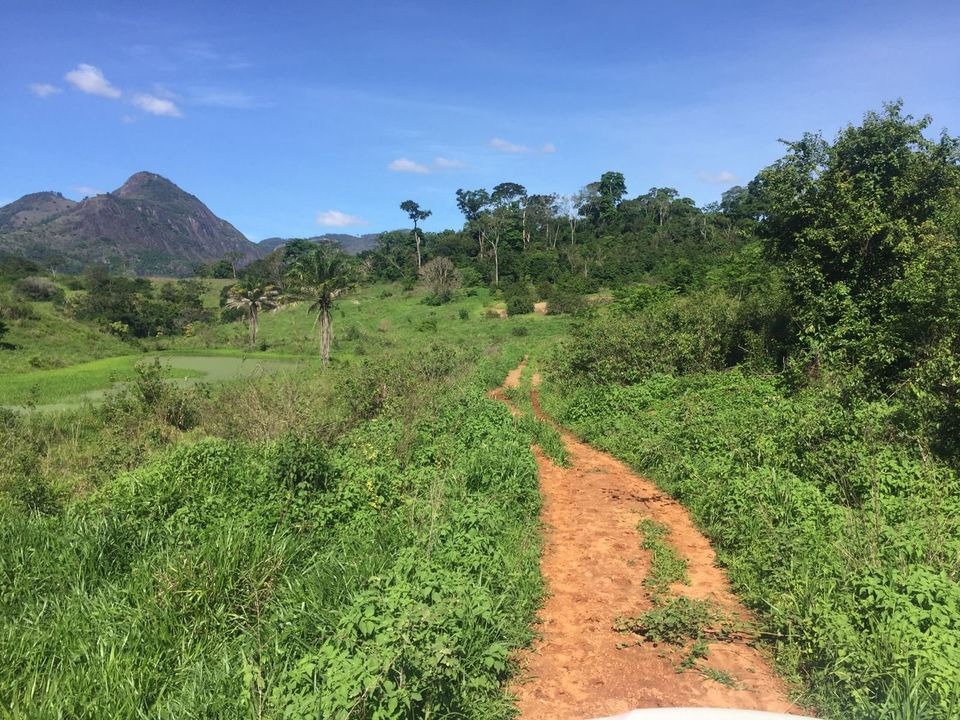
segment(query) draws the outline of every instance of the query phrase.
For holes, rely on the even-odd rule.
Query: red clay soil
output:
[[[612,627],[617,617],[635,617],[651,607],[651,597],[643,582],[649,568],[650,554],[641,547],[642,537],[637,528],[639,521],[648,517],[670,528],[669,543],[687,560],[690,585],[675,584],[670,593],[708,601],[728,617],[748,622],[751,616],[733,594],[723,571],[716,566],[714,550],[694,525],[685,508],[617,460],[562,432],[572,466],[560,469],[535,448],[543,500],[544,548],[541,567],[549,594],[539,615],[539,639],[519,657],[520,672],[511,690],[516,696],[521,718],[581,719],[612,715],[643,707],[715,707],[802,713],[788,698],[787,688],[761,652],[745,642],[711,642],[708,656],[697,665],[726,673],[736,685],[730,688],[694,669],[677,672],[683,652],[670,646],[641,642],[639,636],[617,632]],[[523,363],[508,375],[503,388],[516,387],[523,369]],[[490,394],[508,404],[501,389]],[[542,416],[534,393],[534,410]]]

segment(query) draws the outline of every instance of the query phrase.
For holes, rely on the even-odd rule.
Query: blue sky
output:
[[[138,169],[159,172],[195,195],[252,239],[337,232],[373,232],[408,224],[398,204],[409,198],[434,211],[426,230],[461,226],[454,191],[515,180],[534,192],[572,193],[610,169],[624,172],[631,198],[655,186],[670,186],[704,204],[783,154],[778,140],[821,129],[827,136],[888,100],[903,97],[908,113],[933,115],[933,129],[960,133],[960,2],[563,2],[295,2],[249,3],[192,2],[75,4],[6,0],[0,10],[4,38],[0,45],[0,204],[37,190],[59,190],[71,198],[114,189]]]

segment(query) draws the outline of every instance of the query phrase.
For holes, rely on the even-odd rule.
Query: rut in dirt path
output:
[[[707,539],[697,530],[685,509],[647,480],[636,475],[622,463],[562,432],[572,467],[557,467],[535,448],[543,498],[544,548],[541,567],[549,594],[539,615],[541,638],[519,657],[521,670],[513,688],[521,718],[583,719],[616,714],[640,707],[719,707],[800,713],[789,700],[785,686],[762,653],[744,642],[710,642],[708,657],[698,663],[734,681],[731,688],[693,669],[678,673],[679,652],[669,646],[635,642],[638,636],[618,633],[612,628],[617,617],[635,617],[651,607],[651,595],[643,584],[651,563],[649,553],[641,547],[642,537],[636,526],[644,518],[650,518],[670,528],[669,544],[686,559],[690,585],[671,585],[670,593],[708,601],[727,617],[748,621],[750,615],[734,596]],[[518,385],[525,361],[490,395],[509,405],[503,390]],[[543,418],[534,392],[534,411]]]

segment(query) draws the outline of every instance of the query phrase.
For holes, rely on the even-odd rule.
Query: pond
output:
[[[6,386],[0,395],[5,409],[51,411],[64,410],[80,407],[85,403],[102,401],[108,394],[128,386],[134,376],[134,367],[138,362],[159,360],[169,381],[180,386],[188,386],[199,383],[217,383],[238,378],[292,371],[301,365],[298,361],[272,358],[224,356],[174,355],[149,354],[100,360],[60,369],[27,373],[15,378],[6,378],[0,384]]]

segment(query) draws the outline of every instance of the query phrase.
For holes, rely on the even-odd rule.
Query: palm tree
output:
[[[277,307],[280,301],[280,293],[271,285],[264,285],[251,280],[246,280],[235,285],[229,290],[225,305],[226,307],[243,311],[248,320],[250,331],[250,343],[251,347],[255,345],[258,331],[259,322],[258,318],[261,311],[271,310]]]
[[[293,267],[291,273],[303,292],[314,300],[307,312],[317,313],[315,325],[319,325],[319,337],[321,358],[324,367],[328,367],[332,334],[332,326],[331,311],[334,301],[350,288],[352,271],[350,258],[339,247],[329,244],[319,244],[315,249],[299,258]]]

